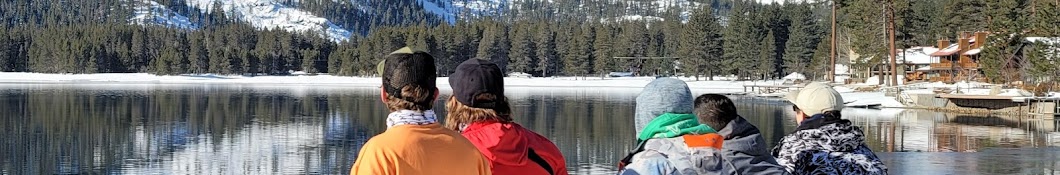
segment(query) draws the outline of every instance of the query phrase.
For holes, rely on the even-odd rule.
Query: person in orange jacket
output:
[[[504,77],[500,68],[495,64],[487,60],[472,58],[461,63],[450,77],[449,81],[454,93],[446,104],[447,113],[446,127],[460,132],[466,137],[490,160],[493,174],[516,175],[568,175],[565,160],[557,146],[546,138],[514,122],[511,116],[511,108],[504,94]]]
[[[352,168],[350,174],[373,175],[490,175],[489,162],[475,147],[470,141],[453,130],[447,129],[438,124],[436,114],[431,110],[438,95],[434,58],[425,52],[404,48],[388,55],[379,66],[379,73],[382,77],[382,89],[381,98],[391,112],[386,119],[387,127],[386,131],[372,138],[362,147]]]

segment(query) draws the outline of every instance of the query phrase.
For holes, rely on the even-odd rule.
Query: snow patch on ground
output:
[[[130,24],[151,25],[157,25],[174,28],[191,30],[192,29],[196,29],[199,27],[191,22],[188,17],[179,14],[171,10],[155,1],[137,1],[133,3],[134,7],[133,17],[128,20]]]
[[[306,32],[317,33],[328,39],[337,42],[348,40],[352,34],[351,32],[338,26],[326,19],[295,8],[285,6],[274,0],[216,0],[228,16],[238,18],[249,23],[257,28],[266,29],[281,29],[294,32]],[[188,5],[210,13],[215,0],[186,0]]]

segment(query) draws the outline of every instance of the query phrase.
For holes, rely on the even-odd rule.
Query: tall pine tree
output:
[[[786,48],[783,57],[783,70],[782,74],[786,75],[794,72],[798,72],[804,74],[810,74],[809,70],[819,71],[821,69],[807,69],[815,50],[818,46],[821,37],[817,22],[818,20],[814,18],[809,4],[802,3],[789,5],[788,10],[791,23],[789,27],[789,38],[785,44]]]

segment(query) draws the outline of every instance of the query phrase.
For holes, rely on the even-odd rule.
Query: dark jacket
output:
[[[865,144],[865,137],[861,129],[855,126],[848,120],[822,115],[816,115],[800,124],[795,132],[782,138],[772,152],[779,164],[792,174],[887,174],[887,168]]]
[[[742,117],[738,117],[731,121],[722,129],[718,133],[725,137],[722,149],[722,157],[725,163],[727,172],[724,174],[786,174],[787,172],[776,161],[774,157],[770,154],[765,142],[758,129]]]

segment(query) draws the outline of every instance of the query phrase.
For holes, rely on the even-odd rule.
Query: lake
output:
[[[379,89],[328,86],[202,85],[134,85],[0,84],[0,174],[347,174],[365,140],[385,130],[385,109],[379,101]],[[846,109],[843,115],[866,131],[869,146],[886,162],[892,174],[1060,174],[1060,134],[1057,121],[1052,119],[959,115],[925,111],[900,110]],[[571,174],[614,174],[616,162],[633,147],[634,133],[632,118],[638,89],[540,88],[510,88],[508,92],[517,122],[551,139],[563,151]],[[789,103],[776,100],[735,96],[740,114],[759,127],[770,146],[796,127]],[[435,109],[441,109],[443,102],[439,101]]]

